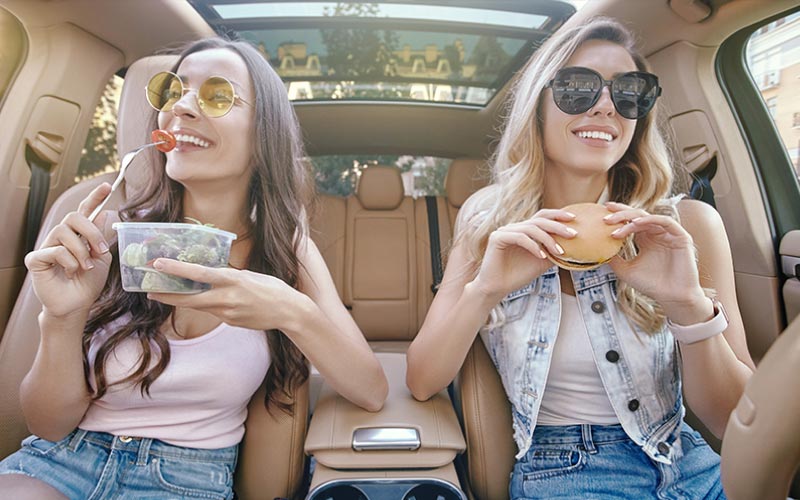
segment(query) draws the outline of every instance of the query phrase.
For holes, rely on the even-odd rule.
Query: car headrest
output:
[[[128,68],[120,96],[117,126],[117,149],[121,160],[125,153],[150,142],[151,128],[150,124],[155,112],[146,101],[144,90],[150,78],[158,72],[170,70],[178,59],[178,55],[156,55],[139,59]],[[148,160],[153,158],[154,152],[143,152],[128,169],[125,175],[125,191],[127,196],[143,187],[149,169],[143,168]]]
[[[445,191],[448,202],[455,208],[460,208],[469,196],[489,183],[488,172],[484,161],[476,159],[457,158],[452,161],[448,169],[445,180]]]
[[[396,208],[402,203],[404,196],[404,188],[400,169],[394,166],[374,165],[363,170],[359,178],[356,189],[356,195],[363,208],[370,210],[392,210]]]

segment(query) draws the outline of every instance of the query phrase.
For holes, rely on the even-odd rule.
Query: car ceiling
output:
[[[503,103],[509,87],[508,83],[485,108],[477,110],[451,106],[400,103],[298,103],[295,108],[303,129],[310,154],[378,153],[407,154],[427,154],[445,157],[487,157],[490,153],[502,122]],[[64,22],[72,23],[115,47],[124,54],[125,63],[129,64],[144,56],[191,39],[215,34],[213,30],[189,3],[183,0],[106,1],[88,0],[3,0],[26,24],[42,27]],[[758,2],[743,0],[714,1],[712,15],[702,22],[688,23],[670,8],[670,3],[685,4],[694,0],[589,0],[566,24],[576,25],[595,15],[606,15],[622,21],[637,30],[644,53],[649,55],[680,40],[703,46],[715,47],[742,26],[742,18],[758,19],[790,8],[797,3],[793,0]]]

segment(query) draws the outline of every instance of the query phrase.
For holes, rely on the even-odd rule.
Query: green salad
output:
[[[129,291],[164,291],[180,293],[189,293],[202,291],[211,288],[208,284],[166,274],[153,269],[152,264],[158,258],[166,258],[211,267],[223,267],[227,265],[229,255],[231,238],[226,237],[226,233],[207,230],[207,226],[200,226],[195,229],[191,225],[178,229],[172,227],[159,231],[153,229],[153,224],[147,224],[148,228],[132,230],[152,235],[140,241],[130,243],[125,246],[120,258],[122,275],[124,288]]]

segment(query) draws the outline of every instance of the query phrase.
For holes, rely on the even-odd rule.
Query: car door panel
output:
[[[31,173],[26,157],[26,145],[30,143],[44,151],[44,156],[53,161],[44,213],[58,196],[72,184],[96,104],[108,77],[123,65],[124,59],[120,51],[72,24],[38,25],[19,15],[29,39],[28,54],[18,75],[9,90],[0,113],[4,133],[0,135],[0,176],[7,181],[0,183],[0,213],[2,217],[3,236],[0,245],[0,332],[4,330],[24,273],[25,232]],[[85,78],[88,73],[99,78]]]
[[[679,42],[651,54],[647,59],[663,80],[664,94],[676,148],[688,168],[700,167],[706,163],[702,160],[716,153],[717,173],[711,181],[716,207],[724,221],[732,252],[737,295],[751,353],[755,361],[761,358],[783,328],[782,309],[779,292],[778,266],[775,256],[773,238],[767,223],[768,215],[764,204],[751,201],[763,199],[758,180],[744,141],[738,130],[736,121],[719,86],[706,85],[707,81],[716,81],[714,70],[715,50],[685,42]]]
[[[780,249],[782,268],[783,273],[787,278],[784,283],[782,293],[785,306],[786,319],[787,323],[791,323],[800,313],[800,230],[795,230],[787,233],[781,240]]]

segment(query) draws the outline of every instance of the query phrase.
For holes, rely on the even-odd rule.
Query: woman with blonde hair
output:
[[[472,196],[460,211],[445,276],[420,332],[408,350],[407,384],[416,398],[427,399],[454,379],[478,331],[500,374],[512,408],[514,437],[519,449],[510,487],[512,498],[724,498],[719,478],[719,457],[684,421],[683,393],[692,409],[717,436],[721,435],[753,369],[736,300],[731,255],[722,221],[710,206],[675,195],[668,151],[656,125],[660,89],[657,76],[648,72],[628,30],[613,20],[598,18],[583,25],[556,33],[532,58],[514,86],[507,124],[493,160],[493,183]],[[564,254],[554,237],[575,238],[575,231],[566,224],[576,216],[562,207],[583,202],[604,204],[609,212],[605,223],[620,226],[612,236],[625,242],[622,253],[597,269],[570,271],[553,266],[548,257]]]

